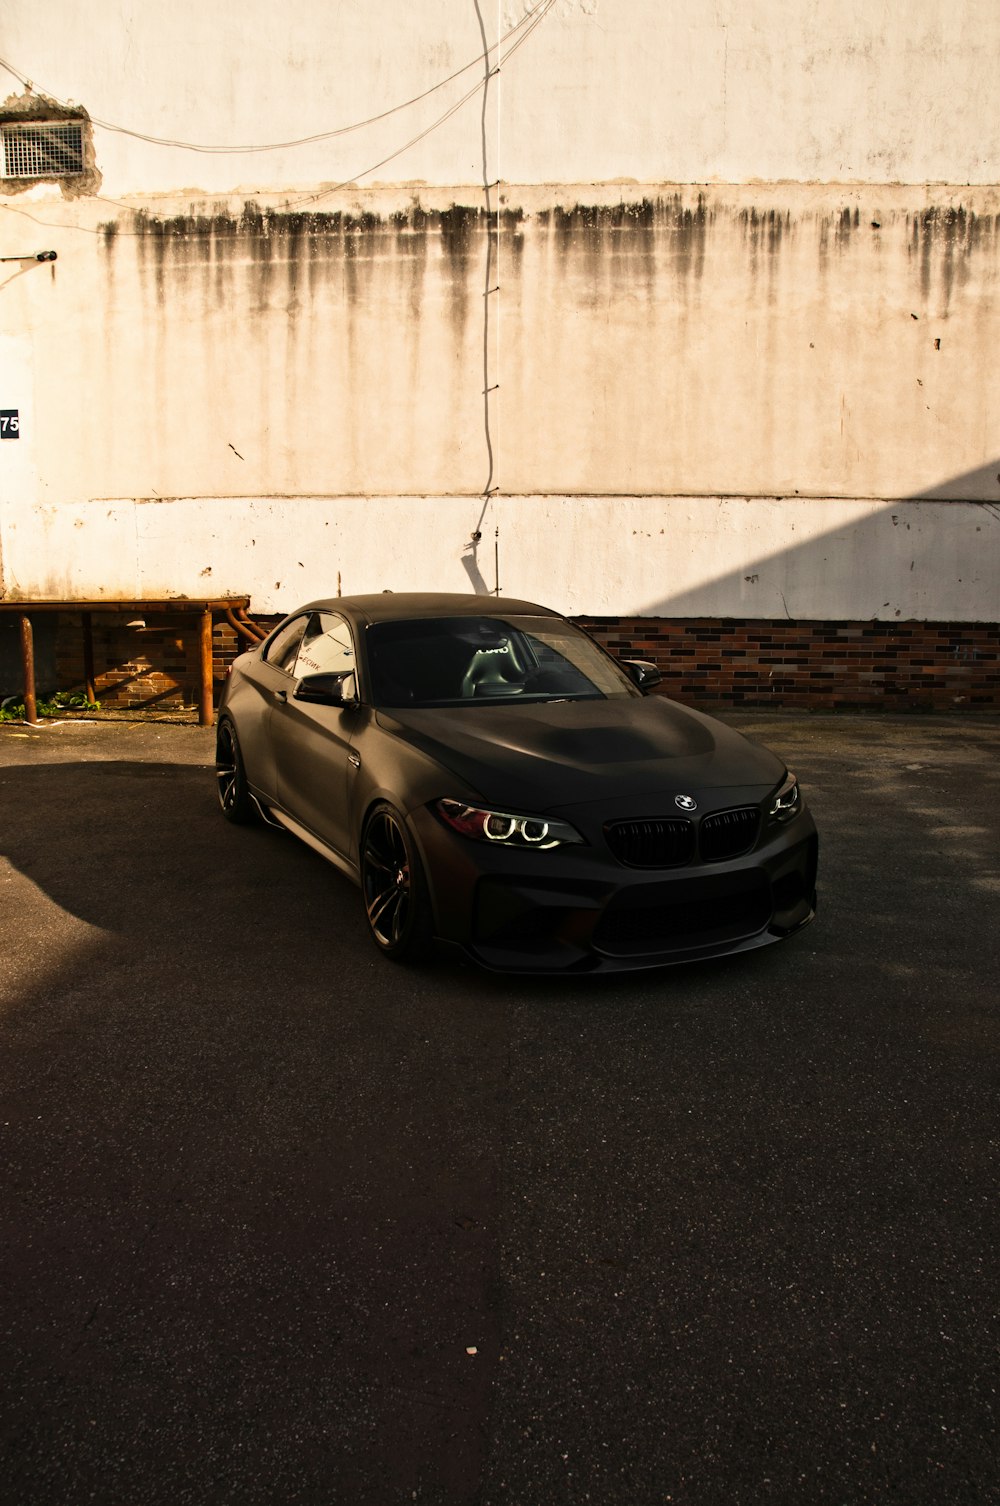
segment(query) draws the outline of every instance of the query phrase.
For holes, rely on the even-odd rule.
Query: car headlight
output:
[[[583,837],[568,823],[554,819],[481,808],[450,799],[441,799],[434,803],[433,810],[448,826],[465,837],[508,847],[550,849],[566,843],[583,843]]]
[[[769,820],[787,823],[798,814],[802,807],[802,801],[796,776],[788,771],[783,782],[772,797],[769,812]]]

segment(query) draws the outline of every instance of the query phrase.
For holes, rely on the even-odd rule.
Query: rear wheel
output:
[[[243,761],[235,728],[227,717],[218,724],[216,746],[216,770],[218,794],[222,812],[226,819],[237,824],[245,824],[254,819],[255,809],[249,793]]]
[[[419,859],[401,816],[386,802],[374,808],[365,826],[361,850],[361,880],[367,921],[373,939],[382,953],[392,960],[402,962],[416,961],[428,953],[431,936],[430,911],[426,887]]]

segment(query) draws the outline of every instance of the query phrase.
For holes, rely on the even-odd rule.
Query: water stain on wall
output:
[[[275,269],[284,265],[290,286],[285,291],[291,313],[333,264],[341,266],[346,297],[363,298],[369,285],[362,265],[391,258],[425,265],[430,254],[438,256],[449,285],[454,317],[464,320],[476,289],[487,234],[498,234],[506,276],[519,275],[526,242],[533,233],[549,237],[562,262],[575,261],[583,275],[641,281],[672,272],[681,284],[702,280],[714,236],[722,224],[736,224],[752,280],[765,268],[771,275],[787,244],[811,228],[821,264],[832,254],[845,257],[877,235],[882,246],[901,220],[905,225],[907,257],[916,268],[920,293],[926,302],[937,277],[944,309],[968,278],[973,258],[984,254],[995,260],[1000,244],[1000,215],[977,214],[960,206],[887,213],[853,204],[821,211],[778,204],[727,205],[724,196],[700,192],[695,200],[680,193],[610,204],[580,202],[544,208],[530,215],[509,205],[488,217],[483,205],[456,203],[446,209],[427,209],[418,203],[390,213],[280,209],[247,202],[237,214],[227,209],[163,217],[141,211],[101,226],[104,248],[110,259],[125,236],[136,241],[140,262],[153,275],[157,299],[163,301],[165,277],[184,279],[201,262],[212,266],[217,299],[225,296],[225,268],[244,263],[255,280],[258,311],[272,306]]]
[[[1000,215],[978,215],[961,207],[935,206],[908,217],[908,243],[910,256],[918,264],[921,290],[925,301],[930,298],[935,266],[937,265],[941,286],[942,313],[946,315],[955,290],[968,282],[972,258],[978,253],[991,251],[995,256],[1000,244]]]

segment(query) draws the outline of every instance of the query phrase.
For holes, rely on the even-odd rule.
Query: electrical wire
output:
[[[297,207],[318,202],[322,199],[353,185],[361,178],[366,177],[397,158],[440,127],[470,100],[486,87],[490,76],[499,73],[500,69],[528,39],[555,4],[557,0],[543,0],[528,15],[529,23],[520,36],[499,58],[496,66],[489,65],[489,54],[497,49],[488,47],[482,60],[487,70],[487,83],[478,82],[429,126],[397,150],[349,178],[318,192],[287,200],[288,207]]]
[[[391,153],[348,177],[321,190],[288,198],[282,201],[282,211],[301,208],[316,203],[348,188],[355,187],[359,181],[402,155],[442,126],[485,87],[483,80],[478,82],[429,125]],[[499,55],[496,65],[490,70],[491,76],[499,73],[500,69],[529,38],[555,4],[557,0],[541,0],[523,19],[528,22],[515,42]],[[96,235],[104,235],[104,229],[78,225],[64,225],[40,219],[24,210],[5,203],[0,208],[24,216],[43,228],[68,229]],[[135,205],[100,195],[93,195],[94,200],[133,214],[138,212]],[[137,237],[146,232],[116,228],[116,235]],[[499,43],[487,50],[485,66],[489,66],[489,54],[498,50]],[[163,223],[157,215],[149,215],[155,223]],[[517,26],[505,35],[514,36]],[[484,63],[482,55],[476,62]]]
[[[482,58],[478,56],[467,64],[410,99],[363,120],[299,138],[273,143],[235,145],[205,144],[155,136],[108,121],[96,116],[89,116],[91,124],[109,132],[123,135],[149,144],[204,154],[245,155],[292,149],[321,142],[358,131],[379,123],[428,98],[481,63]],[[506,43],[524,33],[508,52],[507,57],[524,42],[556,0],[538,0],[502,38],[489,48],[489,53],[496,52]],[[0,57],[0,65],[27,90],[34,90],[34,82],[6,59]],[[69,110],[73,105],[42,89],[44,97]],[[478,84],[472,93],[478,92]]]
[[[313,193],[291,198],[285,201],[287,207],[294,208],[315,203],[357,183],[360,178],[366,177],[400,156],[434,132],[461,109],[467,102],[478,94],[482,86],[478,83],[427,127],[397,149],[349,178]]]

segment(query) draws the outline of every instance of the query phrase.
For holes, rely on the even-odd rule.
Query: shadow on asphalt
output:
[[[985,1502],[996,1498],[995,1140],[997,1027],[995,898],[982,863],[996,836],[995,802],[964,808],[964,839],[944,819],[954,775],[911,749],[887,763],[886,741],[831,748],[801,736],[797,769],[809,781],[823,840],[820,920],[786,945],[725,962],[605,980],[503,980],[446,959],[413,972],[386,965],[367,940],[357,891],[303,845],[265,828],[232,829],[217,815],[211,770],[197,763],[96,758],[0,766],[4,1065],[2,1202],[6,1227],[0,1277],[5,1386],[0,1411],[0,1464],[10,1500],[48,1503],[217,1501],[540,1506],[565,1501],[715,1505],[719,1500]]]

